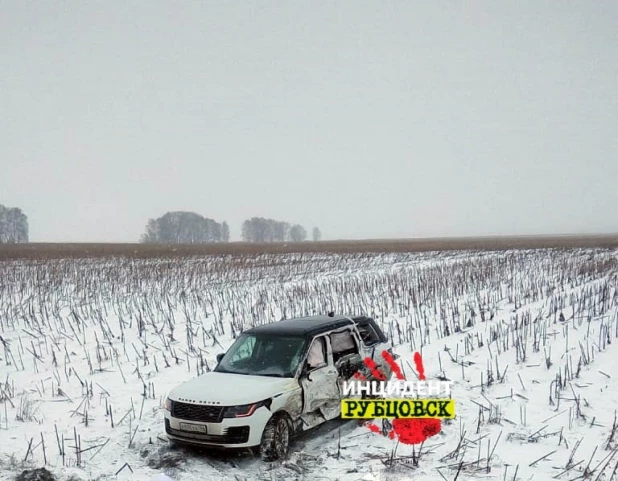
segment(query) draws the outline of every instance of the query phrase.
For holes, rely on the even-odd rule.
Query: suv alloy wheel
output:
[[[261,458],[266,461],[271,461],[283,459],[287,456],[289,450],[290,436],[290,426],[284,416],[280,415],[278,416],[273,416],[268,422],[265,427],[262,435],[262,439],[260,447]]]

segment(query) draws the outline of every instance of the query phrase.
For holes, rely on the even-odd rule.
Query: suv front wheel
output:
[[[286,419],[283,415],[276,415],[271,418],[266,425],[263,432],[260,448],[260,453],[263,460],[268,461],[273,461],[283,459],[287,456],[289,450],[290,436],[290,426]]]

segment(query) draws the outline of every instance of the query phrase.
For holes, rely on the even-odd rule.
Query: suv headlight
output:
[[[255,403],[243,405],[226,407],[224,410],[223,415],[224,418],[231,418],[248,417],[252,415],[259,407],[265,406],[269,408],[271,403],[271,399],[266,400]]]
[[[171,412],[172,402],[169,398],[169,397],[165,399],[164,405],[164,409]]]

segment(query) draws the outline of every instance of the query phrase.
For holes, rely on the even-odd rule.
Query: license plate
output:
[[[206,433],[207,431],[207,426],[188,423],[179,423],[180,430],[190,432]]]

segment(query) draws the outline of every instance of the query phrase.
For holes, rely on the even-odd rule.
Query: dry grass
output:
[[[509,237],[430,238],[420,239],[350,240],[292,243],[253,244],[236,242],[221,244],[191,245],[157,245],[106,243],[50,243],[0,244],[0,260],[15,259],[93,258],[106,257],[155,258],[174,258],[207,255],[241,255],[295,253],[394,253],[462,250],[492,250],[554,248],[618,247],[618,234],[606,235],[523,236]]]

